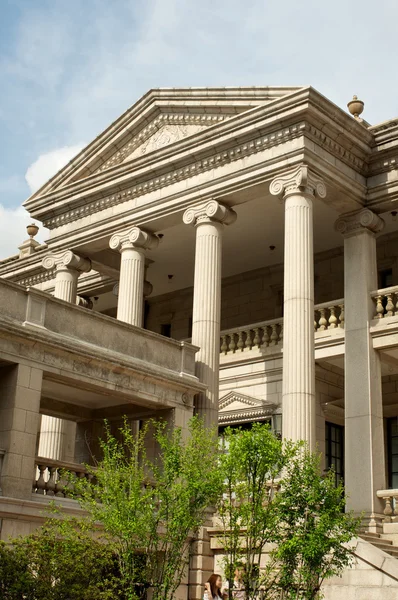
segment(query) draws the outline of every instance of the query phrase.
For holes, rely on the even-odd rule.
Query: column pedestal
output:
[[[283,409],[282,428],[283,437],[294,441],[305,440],[311,450],[315,450],[316,438],[315,388],[314,332],[314,286],[313,263],[313,211],[312,204],[315,194],[322,198],[326,196],[326,189],[322,181],[309,172],[307,166],[301,166],[294,171],[273,180],[270,186],[270,194],[283,196],[285,205],[284,297],[283,346],[283,371],[282,404]]]
[[[232,224],[236,219],[236,213],[215,201],[210,201],[202,205],[186,211],[183,217],[184,223],[196,226],[196,241],[194,287],[192,327],[192,343],[200,348],[196,356],[196,373],[200,381],[208,386],[207,391],[198,395],[196,401],[196,412],[203,417],[206,426],[211,427],[218,424],[219,368],[221,304],[221,273],[222,239],[223,224]]]

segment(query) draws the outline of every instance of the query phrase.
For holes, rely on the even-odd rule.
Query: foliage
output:
[[[245,565],[243,580],[248,597],[255,598],[268,580],[267,574],[260,572],[260,557],[267,544],[274,541],[279,517],[273,501],[277,478],[293,452],[293,447],[282,443],[272,432],[268,424],[254,423],[250,430],[227,429],[224,440],[226,450],[220,459],[222,476],[224,483],[224,492],[217,506],[222,524],[221,540],[226,551],[225,569],[229,582],[229,593],[231,599],[233,574],[236,566],[242,561]]]
[[[119,586],[112,545],[96,538],[91,526],[82,520],[76,521],[64,521],[54,516],[35,532],[27,537],[15,539],[12,545],[1,544],[0,549],[0,582],[1,598],[5,600],[76,600],[111,600],[119,598],[118,592]]]
[[[76,479],[74,483],[76,496],[93,521],[99,521],[107,533],[112,537],[114,549],[117,555],[121,579],[128,600],[134,600],[142,597],[146,587],[152,587],[153,600],[171,600],[188,565],[189,539],[204,522],[207,508],[217,498],[221,483],[217,461],[217,446],[214,433],[205,429],[201,420],[194,418],[189,422],[189,434],[185,440],[180,427],[169,431],[165,422],[152,421],[135,437],[126,421],[121,431],[121,441],[117,440],[107,427],[105,440],[101,443],[103,458],[92,472],[92,480]],[[150,433],[160,449],[156,461],[149,461],[145,445]]]
[[[275,508],[279,516],[279,523],[276,549],[271,556],[277,561],[278,573],[276,597],[286,600],[312,600],[320,597],[320,588],[323,581],[331,576],[340,574],[344,568],[350,565],[352,556],[346,544],[357,533],[361,519],[344,512],[345,504],[344,492],[342,484],[335,488],[335,476],[332,470],[323,478],[320,474],[320,456],[305,448],[297,453],[286,463],[280,492],[275,499]]]

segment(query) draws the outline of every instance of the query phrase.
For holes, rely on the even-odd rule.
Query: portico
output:
[[[346,483],[351,508],[366,515],[366,526],[379,531],[385,505],[376,492],[388,488],[390,458],[385,441],[386,419],[398,417],[398,396],[393,383],[398,375],[396,327],[398,268],[398,228],[390,213],[398,208],[398,187],[393,158],[398,126],[394,121],[372,127],[342,111],[312,88],[256,88],[153,90],[147,94],[24,204],[31,215],[51,230],[46,246],[35,246],[28,256],[11,258],[0,263],[0,276],[9,281],[36,288],[40,298],[50,295],[72,305],[78,296],[90,299],[91,315],[117,346],[124,326],[134,328],[137,343],[142,344],[143,362],[156,363],[156,354],[147,350],[155,343],[149,331],[179,340],[191,339],[198,352],[187,376],[194,384],[184,401],[174,407],[175,423],[185,423],[188,408],[203,416],[209,426],[218,426],[219,398],[228,403],[228,418],[234,423],[248,423],[245,413],[281,424],[283,437],[304,441],[324,453],[325,468],[333,464]],[[62,421],[52,431],[48,424],[63,401],[59,384],[51,383],[41,404],[42,420],[41,449],[48,433],[47,458],[62,461]],[[205,572],[191,573],[191,598],[197,598]],[[87,421],[77,431],[78,446],[84,429],[93,438],[96,431]],[[209,540],[203,537],[205,554],[210,552]],[[144,375],[145,386],[151,387],[151,376]],[[90,310],[68,306],[77,314]],[[132,352],[132,346],[124,347],[120,352]]]

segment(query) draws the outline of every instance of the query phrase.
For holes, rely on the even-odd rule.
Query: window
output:
[[[160,329],[161,336],[162,335],[166,337],[171,338],[171,324],[169,323],[164,323],[166,324],[161,324]]]
[[[386,269],[379,272],[379,284],[380,289],[385,289],[383,288],[391,287],[393,284],[392,272],[392,268],[388,268],[390,269]]]
[[[344,476],[344,427],[329,422],[325,422],[325,463],[326,469],[334,468],[335,475],[336,487],[340,482],[340,481]]]
[[[398,417],[395,417],[387,419],[387,440],[388,462],[388,483],[389,487],[394,489],[398,487]]]

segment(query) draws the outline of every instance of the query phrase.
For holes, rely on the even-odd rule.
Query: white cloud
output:
[[[21,206],[15,209],[3,207],[0,203],[0,259],[5,258],[18,253],[18,246],[29,237],[26,231],[26,226],[35,221],[31,218],[25,209]],[[40,227],[38,235],[34,238],[39,242],[43,243],[48,236],[48,230],[42,227],[40,223],[35,223]]]
[[[43,185],[72,159],[77,153],[81,151],[85,144],[77,144],[75,145],[62,147],[52,151],[40,155],[38,159],[28,167],[25,177],[31,191],[33,193]]]

